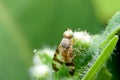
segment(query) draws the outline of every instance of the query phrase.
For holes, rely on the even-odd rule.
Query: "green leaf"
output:
[[[83,80],[92,80],[93,78],[103,65],[108,59],[113,51],[115,47],[118,40],[118,36],[117,35],[113,37],[105,47],[95,62],[92,66],[87,73],[82,79]]]
[[[111,80],[113,76],[112,75],[112,74],[108,72],[108,70],[106,66],[103,66],[99,72],[96,78],[96,80]]]
[[[109,41],[114,35],[119,33],[120,29],[120,12],[117,12],[112,18],[109,22],[107,27],[103,34],[102,35],[102,39],[101,40],[102,42],[100,46],[100,49],[103,49]]]

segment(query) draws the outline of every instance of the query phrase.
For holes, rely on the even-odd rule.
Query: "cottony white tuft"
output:
[[[91,41],[91,37],[85,30],[84,32],[82,31],[80,32],[74,32],[74,38],[76,38],[80,40],[82,42],[86,43],[90,43]]]

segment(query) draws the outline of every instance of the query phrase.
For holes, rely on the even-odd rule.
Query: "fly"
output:
[[[68,30],[64,32],[63,36],[64,36],[61,42],[56,50],[55,54],[54,54],[52,66],[55,71],[58,71],[61,67],[63,64],[64,62],[65,64],[66,65],[68,70],[70,74],[70,75],[74,75],[75,68],[73,60],[74,57],[73,52],[73,47],[72,49],[73,43],[73,33],[70,28],[69,30],[68,28]]]

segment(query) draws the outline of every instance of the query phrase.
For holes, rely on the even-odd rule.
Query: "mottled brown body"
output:
[[[54,53],[53,61],[52,65],[54,70],[57,71],[58,71],[63,64],[64,62],[66,66],[67,66],[68,70],[72,76],[74,74],[75,68],[73,61],[74,56],[73,53],[73,47],[72,49],[73,42],[72,37],[73,39],[73,34],[69,34],[69,32],[65,34],[64,32],[64,37],[61,42],[57,49],[56,50],[55,55]],[[67,31],[69,31],[68,29]]]

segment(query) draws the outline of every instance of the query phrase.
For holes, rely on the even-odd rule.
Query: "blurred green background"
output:
[[[33,50],[42,48],[42,47],[47,45],[51,47],[53,47],[56,45],[58,45],[62,37],[63,32],[68,28],[70,28],[74,30],[78,30],[78,29],[82,30],[86,30],[91,34],[95,34],[100,33],[103,26],[104,25],[108,22],[111,17],[115,12],[120,10],[119,0],[68,0],[0,0],[0,80],[30,80],[30,78],[28,70],[32,63]],[[117,77],[116,75],[114,79],[118,78]],[[115,71],[112,72],[115,73]]]

